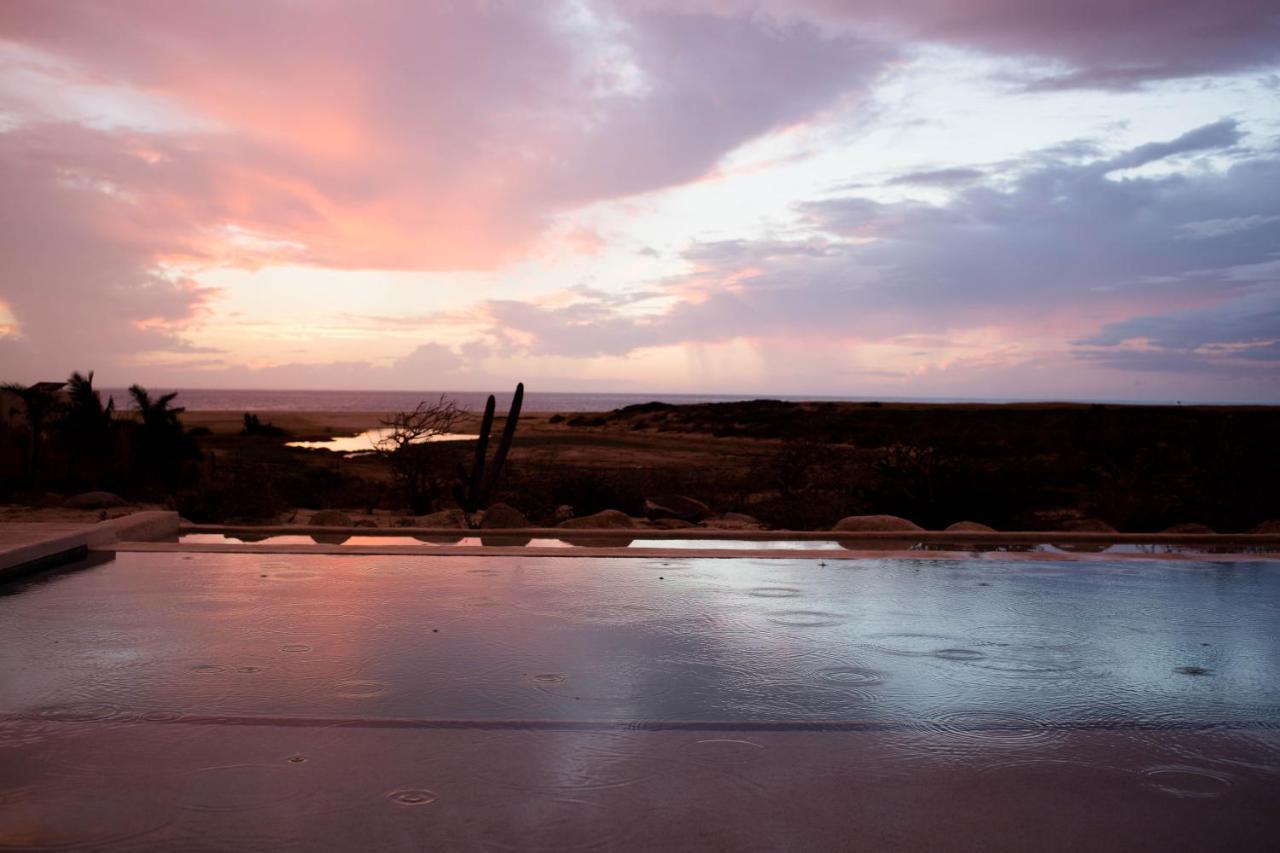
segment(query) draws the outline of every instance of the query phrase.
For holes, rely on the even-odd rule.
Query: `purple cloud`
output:
[[[1244,375],[1273,364],[1280,288],[1280,158],[1274,151],[1244,152],[1236,125],[1226,120],[1195,129],[1170,141],[1143,145],[1115,157],[1081,161],[1075,148],[1060,157],[1043,151],[1009,165],[1003,179],[960,190],[946,204],[879,203],[856,195],[807,203],[799,208],[820,235],[796,241],[733,240],[691,246],[686,256],[699,270],[677,286],[700,296],[659,313],[636,314],[590,298],[556,309],[512,301],[488,304],[495,327],[532,337],[534,354],[621,355],[646,346],[749,338],[759,341],[808,339],[870,341],[924,334],[947,336],[992,325],[1078,347],[1082,358],[1124,369],[1183,370],[1187,365]],[[1197,169],[1156,177],[1116,179],[1118,169],[1185,154],[1228,151],[1237,159],[1224,171]],[[1187,238],[1187,227],[1208,220],[1240,223]],[[1128,342],[1141,337],[1164,356],[1138,353]]]

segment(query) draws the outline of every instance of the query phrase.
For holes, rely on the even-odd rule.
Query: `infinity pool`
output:
[[[0,848],[363,849],[473,848],[480,849],[1115,849],[1267,849],[1280,822],[1280,563],[1066,562],[732,559],[252,555],[137,552],[1,588],[0,605]]]

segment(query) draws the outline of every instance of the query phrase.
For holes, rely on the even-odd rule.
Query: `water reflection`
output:
[[[269,828],[288,825],[321,846],[356,847],[395,820],[426,819],[445,847],[463,846],[481,826],[496,846],[563,848],[648,839],[656,849],[676,847],[636,803],[685,801],[739,848],[772,826],[766,847],[822,848],[829,832],[865,831],[864,812],[813,809],[811,800],[856,799],[887,821],[925,790],[940,811],[923,824],[913,808],[892,838],[938,850],[912,827],[975,823],[966,838],[1023,846],[991,832],[990,805],[1035,817],[1071,811],[1062,837],[1095,848],[1072,835],[1138,809],[1143,833],[1161,832],[1159,850],[1249,839],[1241,827],[1259,827],[1280,779],[1280,571],[1275,563],[1047,562],[643,558],[615,559],[127,553],[106,565],[12,584],[0,601],[0,743],[9,786],[0,798],[0,837],[31,846],[172,846],[198,836],[232,849],[259,846]],[[1106,827],[1108,845],[1146,843],[1119,819]]]
[[[377,443],[390,435],[392,430],[385,428],[376,428],[365,431],[353,436],[340,436],[322,440],[306,441],[301,440],[286,442],[286,446],[295,448],[328,450],[349,455],[356,455],[374,452]],[[423,442],[463,441],[477,439],[475,435],[452,433],[445,433],[424,438]]]
[[[950,713],[1035,713],[1051,722],[1275,719],[1280,705],[1280,569],[1269,563],[1010,563],[856,560],[828,564],[780,559],[593,560],[395,557],[210,554],[170,554],[120,554],[114,563],[0,598],[0,645],[18,659],[40,661],[4,694],[0,713],[74,714],[78,708],[195,713],[371,714],[404,717],[551,719],[591,715],[599,718],[776,720],[931,719]]]

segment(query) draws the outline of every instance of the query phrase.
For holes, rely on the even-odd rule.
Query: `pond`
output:
[[[390,428],[375,428],[350,436],[342,436],[321,440],[287,442],[285,446],[306,449],[320,449],[350,455],[373,453],[377,443],[392,433]],[[423,439],[423,443],[430,442],[465,441],[477,439],[476,435],[453,433],[443,433]]]

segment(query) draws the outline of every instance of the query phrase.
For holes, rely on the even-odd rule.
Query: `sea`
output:
[[[258,389],[177,389],[178,395],[173,404],[191,411],[289,412],[322,411],[387,412],[412,410],[422,401],[436,402],[443,394],[465,409],[480,411],[484,408],[489,392],[475,391],[264,390]],[[945,403],[1001,403],[1036,402],[1028,399],[972,398],[946,398],[744,394],[602,393],[526,391],[523,409],[529,412],[605,412],[631,405],[657,401],[676,405],[764,399],[790,401]],[[130,408],[129,397],[125,389],[103,389],[102,395],[114,397],[118,406]],[[509,407],[513,390],[494,392],[500,412]],[[1093,402],[1159,405],[1166,401],[1082,400],[1073,402]],[[175,389],[151,388],[152,396]]]

